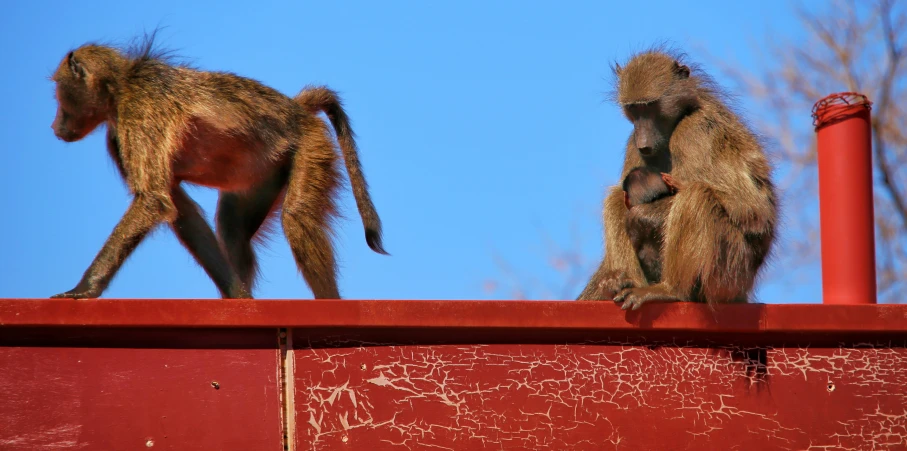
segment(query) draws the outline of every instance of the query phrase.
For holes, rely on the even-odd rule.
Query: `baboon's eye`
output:
[[[628,115],[632,118],[636,118],[645,117],[649,116],[657,112],[657,107],[654,103],[650,103],[644,104],[641,103],[637,104],[631,104],[626,106],[626,110]]]
[[[638,104],[632,104],[625,107],[627,114],[632,118],[637,118],[644,114],[644,105]]]
[[[646,114],[650,115],[652,118],[661,114],[661,107],[658,101],[655,101],[650,103],[646,105]]]

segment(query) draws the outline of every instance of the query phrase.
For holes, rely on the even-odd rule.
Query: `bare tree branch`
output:
[[[901,61],[902,49],[898,46],[897,37],[892,26],[890,17],[892,5],[890,1],[884,0],[880,6],[881,20],[884,32],[885,44],[888,53],[887,70],[881,81],[877,112],[884,118],[888,112],[894,81]],[[902,223],[907,223],[907,205],[905,205],[903,197],[894,177],[892,169],[888,161],[888,154],[885,150],[887,144],[883,134],[885,124],[877,117],[872,124],[875,155],[879,169],[882,175],[882,183],[891,197],[895,208],[900,215]]]
[[[818,258],[817,198],[803,193],[815,193],[817,157],[814,130],[801,119],[816,101],[834,92],[851,91],[864,93],[874,102],[872,124],[876,227],[878,283],[881,301],[898,301],[897,294],[907,281],[907,172],[907,136],[904,131],[907,119],[903,105],[907,104],[907,94],[904,89],[904,41],[907,36],[907,18],[902,3],[894,0],[864,1],[839,0],[825,4],[826,11],[818,11],[814,2],[797,11],[808,37],[806,41],[785,39],[770,48],[770,55],[760,76],[746,74],[731,65],[719,63],[726,75],[737,83],[747,98],[754,100],[760,107],[762,121],[756,125],[778,145],[779,168],[786,174],[778,188],[782,191],[786,229],[780,274],[794,273],[805,258]]]

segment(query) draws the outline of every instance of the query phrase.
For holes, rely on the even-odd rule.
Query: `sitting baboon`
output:
[[[663,269],[660,283],[648,285],[624,224],[627,214],[621,187],[615,187],[604,201],[605,257],[578,298],[582,300],[613,299],[627,308],[636,309],[648,301],[687,301],[700,299],[709,303],[747,302],[759,271],[768,256],[774,240],[777,214],[775,189],[771,177],[771,167],[759,139],[730,108],[721,91],[708,75],[683,61],[683,55],[655,48],[632,57],[625,67],[613,66],[617,81],[616,100],[634,127],[626,148],[622,177],[626,177],[631,168],[645,166],[660,173],[668,173],[683,181],[683,186],[673,198],[664,225]]]

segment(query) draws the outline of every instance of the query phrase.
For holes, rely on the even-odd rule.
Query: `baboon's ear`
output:
[[[690,77],[690,71],[689,66],[683,65],[676,61],[675,60],[673,68],[674,72],[679,78],[684,79]]]
[[[86,74],[85,68],[76,58],[73,51],[68,53],[67,57],[69,66],[71,71],[76,78],[84,78]]]

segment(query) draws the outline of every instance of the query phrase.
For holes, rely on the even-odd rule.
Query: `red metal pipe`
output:
[[[832,94],[816,103],[813,108],[814,125],[817,135],[818,155],[823,296],[823,304],[876,304],[876,278],[875,263],[870,111],[872,103],[863,94],[849,93]]]

